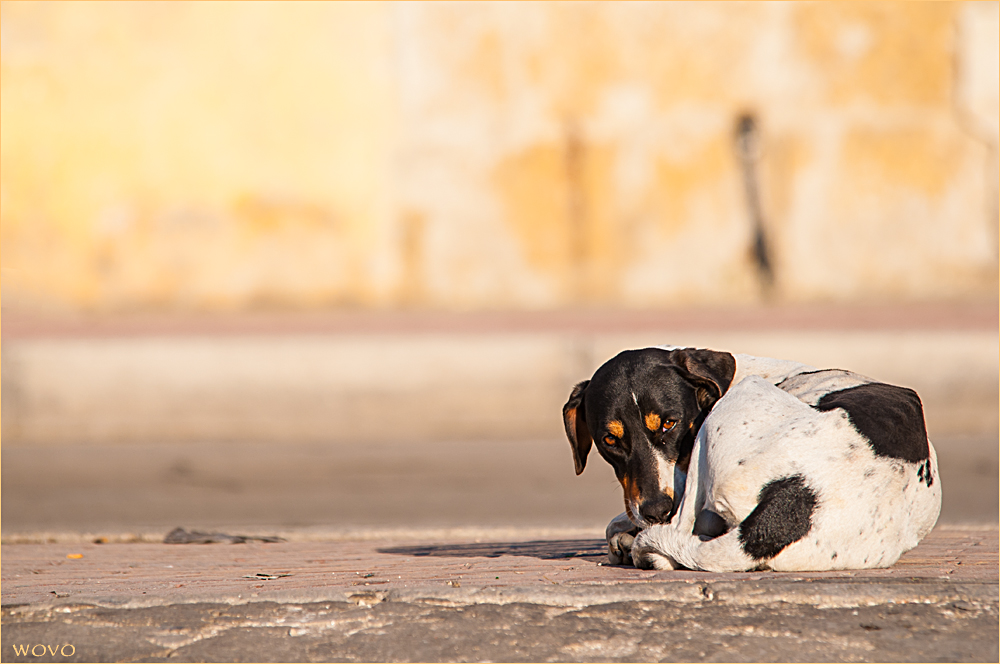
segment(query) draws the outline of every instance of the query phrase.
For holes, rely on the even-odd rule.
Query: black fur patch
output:
[[[917,463],[929,459],[929,450],[922,406],[919,396],[913,390],[882,383],[870,383],[826,394],[817,403],[816,408],[821,411],[828,411],[839,407],[846,411],[853,425],[869,442],[876,455]]]
[[[811,528],[811,518],[817,503],[817,494],[806,484],[803,475],[794,475],[769,482],[761,490],[758,496],[758,505],[739,526],[739,540],[745,553],[755,560],[771,559],[789,545],[805,536]]]
[[[926,484],[928,488],[933,485],[933,477],[931,471],[930,462],[929,458],[918,467],[918,480]]]

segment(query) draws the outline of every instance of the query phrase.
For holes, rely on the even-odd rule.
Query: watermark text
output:
[[[40,644],[11,644],[17,656],[25,656],[42,657],[46,655],[53,656],[72,657],[75,653],[75,646],[71,644],[56,645]]]

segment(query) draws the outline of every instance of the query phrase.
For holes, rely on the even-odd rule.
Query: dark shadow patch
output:
[[[718,537],[727,532],[727,525],[724,519],[718,514],[710,510],[704,509],[697,515],[693,529],[693,533],[704,541]]]
[[[170,544],[197,544],[228,543],[237,544],[255,541],[270,543],[285,542],[285,539],[277,536],[265,536],[233,535],[222,533],[210,533],[198,531],[187,531],[179,527],[173,530],[165,536],[163,543]]]
[[[825,394],[815,407],[822,412],[840,408],[846,411],[852,424],[868,441],[876,455],[903,460],[916,463],[928,459],[929,451],[924,416],[920,399],[916,392],[910,389],[882,383],[871,383]]]
[[[758,496],[758,505],[739,526],[739,539],[744,552],[756,561],[774,557],[789,545],[805,536],[811,528],[811,518],[817,502],[816,493],[806,485],[803,475],[795,475],[770,482],[763,487]]]
[[[406,546],[377,549],[379,553],[425,557],[478,557],[495,558],[505,556],[518,556],[539,558],[544,560],[599,557],[607,557],[607,543],[603,540],[580,539],[582,540],[544,540],[521,542],[450,544],[422,546]]]

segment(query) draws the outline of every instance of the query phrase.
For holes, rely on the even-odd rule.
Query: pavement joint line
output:
[[[201,593],[179,598],[164,595],[91,597],[83,599],[5,605],[3,609],[13,614],[43,611],[63,613],[85,608],[132,609],[199,604],[245,605],[259,603],[294,604],[332,603],[351,603],[366,607],[385,602],[449,606],[529,604],[573,608],[627,602],[672,602],[678,604],[722,604],[734,606],[753,606],[779,603],[809,605],[818,608],[853,608],[897,604],[945,604],[962,602],[977,608],[998,604],[998,585],[994,582],[969,582],[949,583],[934,579],[882,579],[878,584],[869,579],[843,580],[798,578],[793,580],[733,581],[692,580],[569,584],[559,587],[487,586],[463,588],[420,586],[383,591],[349,590],[341,588],[278,591],[261,598],[246,594]]]
[[[399,541],[419,541],[423,540],[480,542],[496,539],[525,541],[552,538],[602,538],[606,524],[596,524],[588,527],[501,527],[388,528],[300,529],[290,530],[257,526],[212,526],[210,530],[250,536],[272,535],[281,537],[290,542]],[[39,544],[85,544],[100,539],[105,543],[125,544],[134,543],[160,544],[171,527],[144,527],[127,531],[97,530],[90,532],[44,531],[11,532],[0,535],[0,545]],[[972,524],[969,529],[982,529],[981,525]]]
[[[280,536],[289,542],[402,541],[416,541],[433,540],[443,542],[527,541],[554,538],[602,538],[606,523],[583,527],[517,527],[513,526],[479,527],[367,528],[301,528],[292,530],[258,526],[213,526],[208,530],[253,536]],[[51,531],[29,531],[0,534],[0,545],[41,544],[85,544],[100,539],[103,543],[126,544],[133,543],[160,544],[171,527],[144,527],[127,531],[97,530],[85,532]],[[937,524],[953,531],[981,531],[995,525],[972,522]]]

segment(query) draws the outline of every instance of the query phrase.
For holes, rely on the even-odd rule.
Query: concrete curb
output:
[[[607,585],[585,584],[550,587],[489,586],[462,588],[427,586],[381,591],[330,589],[281,591],[262,597],[213,593],[190,595],[182,599],[166,596],[112,596],[5,606],[13,616],[22,611],[43,611],[62,612],[74,607],[89,606],[118,609],[132,609],[199,604],[240,605],[258,603],[294,604],[343,603],[371,606],[384,602],[425,604],[443,606],[530,604],[558,607],[579,607],[626,602],[671,602],[677,604],[717,603],[734,606],[753,606],[780,603],[808,605],[817,608],[852,608],[893,604],[941,604],[961,602],[976,608],[998,604],[998,589],[995,583],[956,583],[926,579],[882,579],[874,583],[870,578],[847,581],[839,579],[798,579],[787,581],[658,581]]]
[[[683,604],[713,602],[747,606],[781,602],[812,605],[818,608],[852,608],[860,606],[913,603],[928,604],[964,601],[974,605],[983,605],[999,601],[996,585],[971,583],[947,584],[932,580],[900,581],[873,583],[869,580],[851,581],[815,579],[800,579],[791,581],[657,581],[640,584],[619,584],[608,586],[574,586],[531,588],[464,588],[402,589],[388,592],[382,600],[392,602],[428,602],[452,605],[525,603],[577,607],[624,602],[651,602],[666,601]],[[347,598],[354,602],[368,601],[366,595],[354,594]]]

